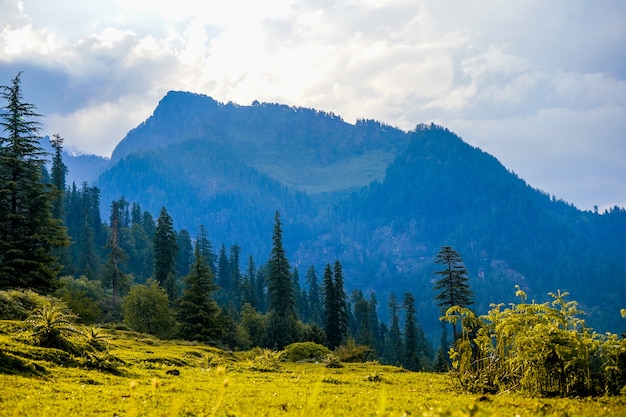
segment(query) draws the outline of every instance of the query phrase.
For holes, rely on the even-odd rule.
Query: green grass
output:
[[[38,372],[27,372],[22,368],[15,369],[15,374],[0,373],[0,416],[281,416],[541,416],[626,416],[626,397],[588,399],[557,399],[535,398],[507,394],[483,396],[463,392],[449,375],[407,372],[399,368],[372,363],[362,364],[344,364],[344,368],[334,369],[326,368],[323,363],[281,363],[278,372],[252,371],[254,352],[232,354],[199,344],[165,341],[134,333],[121,331],[107,331],[110,356],[115,357],[116,373],[84,369],[77,360],[71,361],[55,350],[36,348],[20,342],[19,322],[0,322],[0,350],[26,365],[36,368]],[[181,375],[168,375],[167,370],[177,369]]]

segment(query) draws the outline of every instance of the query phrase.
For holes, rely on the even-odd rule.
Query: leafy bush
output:
[[[280,358],[284,351],[280,351],[276,352],[269,349],[262,349],[261,354],[255,357],[252,361],[250,368],[252,370],[263,372],[275,372],[280,370]]]
[[[585,326],[585,321],[577,317],[584,312],[577,309],[577,302],[564,300],[569,293],[550,293],[554,300],[550,303],[524,303],[527,295],[518,288],[517,294],[523,302],[502,310],[503,304],[492,305],[487,315],[478,318],[472,311],[457,306],[450,308],[442,319],[454,323],[460,320],[462,324],[462,336],[449,352],[455,374],[463,387],[474,392],[495,392],[511,390],[522,390],[531,394],[566,396],[617,395],[626,384],[626,341],[610,334],[600,335]]]
[[[333,369],[343,368],[343,365],[341,362],[335,355],[331,354],[324,358],[325,367]]]
[[[342,345],[336,348],[334,352],[335,356],[342,362],[365,362],[370,359],[371,356],[373,356],[374,352],[369,346],[360,345],[356,345],[354,339],[349,338],[344,346]]]
[[[285,351],[281,358],[287,361],[293,362],[309,360],[321,360],[331,353],[329,349],[322,345],[311,342],[297,342],[289,345],[285,347]]]
[[[24,320],[30,315],[32,311],[43,306],[43,305],[52,301],[52,298],[43,296],[31,290],[9,290],[7,291],[0,291],[0,319],[5,320]]]

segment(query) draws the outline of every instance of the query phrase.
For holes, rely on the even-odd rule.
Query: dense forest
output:
[[[441,246],[453,246],[463,255],[476,295],[476,311],[487,311],[493,302],[514,302],[514,286],[519,284],[537,302],[549,301],[548,292],[563,289],[575,295],[587,313],[587,323],[599,331],[621,331],[619,311],[626,296],[626,271],[623,261],[626,250],[626,210],[616,207],[603,211],[583,211],[528,184],[490,155],[465,143],[461,138],[441,126],[421,124],[406,132],[376,121],[359,119],[353,126],[334,114],[271,103],[253,103],[247,106],[219,102],[199,94],[170,92],[162,99],[151,117],[127,134],[114,150],[109,166],[92,183],[102,190],[103,209],[123,196],[156,216],[164,205],[177,226],[195,236],[202,224],[217,248],[239,244],[243,254],[263,263],[270,253],[273,212],[280,211],[285,228],[284,245],[293,266],[304,272],[312,264],[318,271],[334,259],[342,260],[347,290],[374,291],[380,301],[411,291],[429,341],[437,345],[440,333],[438,308],[432,303],[435,258]],[[378,314],[389,322],[389,311],[381,301]]]
[[[209,102],[211,108],[226,110],[226,116],[253,125],[264,139],[255,149],[233,156],[235,144],[247,144],[244,132],[202,131],[207,118],[190,111],[185,129],[195,128],[197,136],[178,141],[173,133],[182,121],[168,113],[169,130],[159,129],[161,107],[152,118],[126,138],[137,137],[151,125],[162,133],[152,149],[140,148],[140,141],[123,140],[114,154],[111,167],[98,178],[98,185],[66,183],[68,170],[63,160],[63,137],[54,134],[49,155],[41,146],[36,108],[22,101],[19,76],[4,91],[2,152],[0,289],[3,293],[5,316],[16,309],[5,306],[28,299],[28,289],[58,297],[84,323],[107,323],[163,337],[201,341],[234,350],[258,346],[279,349],[293,342],[310,341],[336,349],[347,346],[358,355],[412,369],[448,369],[447,348],[458,339],[456,321],[450,318],[452,334],[435,319],[454,307],[487,311],[486,306],[516,285],[538,289],[564,285],[576,289],[586,288],[593,276],[594,290],[583,294],[595,320],[615,314],[609,309],[624,299],[624,266],[618,261],[625,247],[626,211],[618,208],[602,213],[583,212],[532,188],[490,156],[470,146],[443,127],[421,125],[408,134],[376,122],[360,121],[354,131],[336,115],[277,105],[252,104],[243,117],[238,106]],[[350,180],[339,174],[336,182],[324,182],[330,171],[347,172],[345,165],[369,168]],[[320,163],[309,180],[293,174],[308,163]],[[195,107],[205,110],[206,97],[190,95]],[[287,150],[275,165],[267,160],[278,148]],[[283,115],[266,124],[266,111]],[[170,100],[187,102],[188,95],[174,94]],[[285,159],[302,163],[298,168],[285,164]],[[212,235],[219,235],[221,242],[215,245]]]

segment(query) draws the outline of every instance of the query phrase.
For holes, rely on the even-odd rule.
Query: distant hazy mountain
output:
[[[302,272],[312,264],[321,273],[326,262],[342,261],[347,288],[374,289],[384,316],[388,294],[412,291],[417,298],[420,318],[426,330],[436,334],[438,310],[432,303],[434,258],[441,245],[450,245],[459,250],[470,272],[470,283],[476,295],[476,310],[482,314],[491,302],[513,302],[514,284],[520,284],[537,302],[547,300],[547,291],[568,290],[587,312],[590,324],[600,330],[624,330],[618,311],[626,306],[626,212],[620,208],[604,214],[585,212],[534,189],[500,164],[495,158],[469,145],[444,127],[420,125],[408,133],[375,121],[360,121],[353,126],[337,116],[315,110],[256,102],[249,106],[219,103],[207,96],[172,91],[163,98],[151,117],[127,134],[112,154],[111,165],[94,183],[102,190],[103,208],[122,196],[157,215],[162,206],[166,207],[178,229],[187,228],[193,236],[201,223],[206,226],[214,246],[238,244],[260,264],[268,261],[274,211],[281,211],[284,243],[290,262]]]
[[[66,180],[68,186],[74,183],[79,187],[84,182],[92,184],[98,177],[109,165],[109,159],[100,156],[89,154],[80,154],[76,155],[63,150],[62,155],[63,161],[68,169]],[[49,136],[45,136],[40,141],[42,148],[51,155],[55,152],[51,145]]]

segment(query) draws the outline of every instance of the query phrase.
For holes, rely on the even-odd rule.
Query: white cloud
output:
[[[623,134],[626,117],[626,27],[623,23],[626,4],[619,0],[590,4],[581,0],[522,0],[469,2],[462,0],[331,1],[319,0],[253,2],[244,0],[221,2],[123,0],[104,2],[30,0],[26,2],[7,0],[0,3],[0,75],[25,67],[40,80],[35,97],[46,100],[37,107],[47,112],[46,129],[61,132],[69,143],[84,151],[109,154],[118,140],[149,115],[158,101],[170,88],[209,94],[218,100],[248,104],[254,99],[311,107],[334,112],[349,121],[371,117],[409,130],[420,122],[436,121],[458,132],[469,142],[492,153],[534,185],[587,208],[592,196],[600,206],[626,192],[616,184],[625,183]]]

